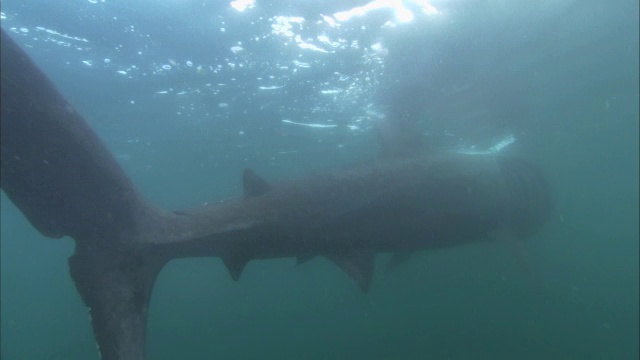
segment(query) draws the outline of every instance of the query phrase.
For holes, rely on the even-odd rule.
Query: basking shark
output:
[[[270,183],[247,168],[242,175],[244,192],[241,196],[175,212],[158,208],[142,196],[97,135],[45,75],[3,30],[1,42],[1,188],[37,230],[47,237],[71,236],[75,241],[75,252],[69,259],[70,274],[82,299],[90,311],[92,326],[102,360],[144,360],[148,306],[155,279],[165,264],[172,259],[190,257],[220,257],[235,280],[239,279],[246,264],[255,259],[296,257],[300,263],[317,256],[328,258],[347,273],[364,292],[370,288],[376,253],[394,253],[396,264],[416,250],[443,248],[490,240],[497,234],[505,234],[516,242],[529,237],[541,228],[550,214],[552,201],[548,185],[541,173],[525,159],[496,155],[474,155],[451,152],[432,152],[382,156],[374,162],[296,180]]]

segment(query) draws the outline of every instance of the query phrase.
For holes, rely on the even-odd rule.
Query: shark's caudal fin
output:
[[[147,305],[154,280],[167,259],[137,245],[134,241],[144,219],[154,216],[154,210],[142,200],[121,168],[88,124],[59,93],[54,86],[9,36],[2,29],[1,42],[1,186],[7,195],[41,233],[49,237],[72,236],[76,241],[76,252],[69,260],[71,275],[93,319],[92,324],[103,360],[143,360]]]
[[[116,248],[90,249],[82,243],[78,243],[75,254],[69,258],[70,273],[84,302],[88,307],[95,336],[102,360],[145,360],[146,329],[148,316],[148,306],[154,283],[158,273],[166,263],[167,259],[152,252],[142,252],[127,253]]]

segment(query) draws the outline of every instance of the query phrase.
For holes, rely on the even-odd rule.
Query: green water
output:
[[[416,359],[468,360],[555,359],[631,360],[639,358],[639,190],[638,33],[637,2],[628,1],[616,11],[582,21],[561,22],[544,36],[557,47],[536,57],[539,49],[529,49],[527,59],[520,58],[517,83],[530,86],[535,110],[527,114],[525,129],[536,138],[527,154],[540,164],[554,190],[556,208],[550,223],[527,244],[530,274],[523,270],[507,248],[496,242],[415,254],[407,264],[392,272],[385,271],[386,254],[379,255],[371,290],[366,295],[332,263],[320,258],[298,267],[293,259],[251,261],[238,282],[232,281],[221,261],[215,258],[172,261],[161,271],[151,300],[147,351],[149,360],[194,359]],[[243,148],[225,135],[203,133],[182,123],[162,130],[165,141],[157,141],[153,150],[127,148],[122,139],[156,129],[157,122],[131,125],[122,137],[100,119],[166,113],[158,122],[169,121],[173,113],[157,108],[143,108],[134,113],[92,87],[90,92],[71,71],[50,74],[115,152],[126,149],[132,160],[121,162],[142,192],[159,204],[174,209],[241,193],[240,171],[249,165],[269,179],[295,177],[369,157],[377,151],[371,134],[347,141],[351,148],[324,147],[345,140],[327,135],[323,144],[311,135],[270,137]],[[1,348],[3,360],[93,360],[98,358],[87,312],[69,276],[66,259],[74,252],[72,239],[46,239],[34,230],[3,193],[1,201]],[[269,153],[285,141],[289,148],[301,151],[274,164],[268,162]],[[573,38],[572,47],[562,47],[561,36]],[[458,131],[478,131],[466,122]],[[215,167],[208,161],[217,158]]]

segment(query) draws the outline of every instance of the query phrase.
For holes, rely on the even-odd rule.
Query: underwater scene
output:
[[[101,332],[92,298],[78,291],[83,273],[70,268],[79,237],[47,235],[8,188],[13,154],[2,148],[0,344],[2,360],[98,360],[104,360],[237,359],[369,359],[516,360],[556,359],[631,360],[639,358],[639,208],[639,64],[639,4],[637,0],[487,0],[232,0],[4,0],[1,5],[1,28],[49,79],[100,139],[145,201],[168,213],[152,226],[162,239],[194,209],[227,209],[231,220],[185,226],[184,233],[202,228],[221,237],[197,249],[168,250],[142,313],[149,314],[139,356],[123,355],[128,333]],[[537,172],[517,163],[510,174],[510,211],[493,212],[493,206],[462,208],[473,189],[431,192],[404,181],[406,161],[418,155],[440,160],[435,154],[473,159],[513,157],[532,163]],[[439,180],[449,190],[480,173],[474,160],[450,167],[436,162],[419,178]],[[265,220],[288,206],[295,210],[276,224],[297,235],[286,241],[261,228],[266,237],[254,236],[259,210]],[[13,99],[9,46],[2,37],[2,107]],[[423,220],[415,212],[444,206],[461,217]],[[22,133],[18,143],[66,145],[68,138],[47,138]],[[369,183],[354,182],[361,164],[391,164],[373,168]],[[87,167],[68,165],[66,179],[89,179]],[[545,210],[538,225],[537,213],[513,214],[533,208]],[[522,233],[498,226],[515,221]],[[83,222],[85,218],[69,218],[69,229]],[[232,247],[240,259],[214,247]],[[72,147],[81,159],[92,151]],[[11,136],[3,126],[3,143]],[[121,325],[116,315],[105,316]]]

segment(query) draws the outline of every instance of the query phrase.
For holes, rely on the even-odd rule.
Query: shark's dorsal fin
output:
[[[246,256],[240,255],[231,252],[221,257],[222,260],[229,272],[231,276],[234,281],[238,281],[246,265],[250,260],[250,258]]]
[[[370,287],[371,281],[373,276],[375,255],[373,252],[367,251],[360,251],[356,252],[352,252],[347,254],[339,254],[327,255],[326,257],[335,263],[351,277],[358,285],[361,290],[365,293],[367,293]]]
[[[245,169],[243,173],[243,186],[244,196],[247,197],[259,196],[263,195],[269,191],[270,187],[269,183],[250,169]]]

